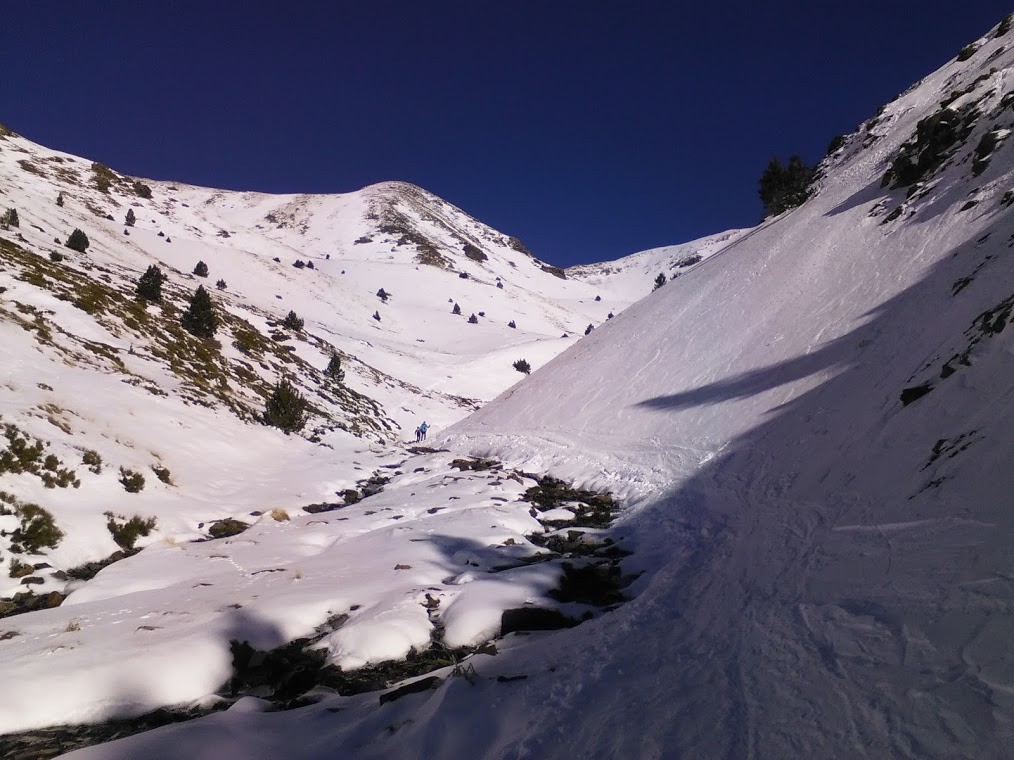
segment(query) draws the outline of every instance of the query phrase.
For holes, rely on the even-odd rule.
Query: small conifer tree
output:
[[[287,434],[302,429],[306,422],[306,412],[307,404],[306,400],[292,385],[287,378],[283,378],[275,386],[266,404],[264,418],[266,424],[282,429]]]
[[[513,368],[517,371],[527,375],[530,374],[531,370],[530,364],[524,359],[519,359],[513,363]]]
[[[783,166],[777,157],[772,158],[759,181],[759,194],[764,206],[765,216],[776,215],[802,204],[810,195],[810,186],[816,170],[805,165],[797,154],[789,158],[788,164]]]
[[[657,290],[666,284],[667,278],[664,273],[659,273],[654,282],[654,286],[653,290]]]
[[[200,285],[193,295],[188,308],[181,317],[181,324],[186,330],[197,337],[206,338],[212,337],[220,324],[219,319],[215,312],[210,294]]]
[[[129,227],[133,227],[135,225],[136,217],[132,209],[128,209],[125,217],[124,224]]]
[[[341,366],[341,359],[337,352],[332,352],[329,362],[325,370],[325,375],[340,385],[344,380],[345,373]]]
[[[200,260],[194,267],[193,274],[200,277],[207,277],[209,273],[209,269],[206,263]]]
[[[64,194],[62,191],[58,193],[58,196],[56,201],[56,205],[59,207],[63,207],[64,205]]]
[[[477,316],[473,313],[474,314],[471,314],[467,321],[470,324],[477,324],[478,320]]]
[[[584,332],[584,335],[588,335],[593,331],[594,327],[592,324],[589,324]]]
[[[19,219],[17,210],[14,208],[9,208],[0,221],[2,221],[5,226],[19,228]]]
[[[376,294],[382,301],[386,303],[390,295],[390,294],[386,292],[384,288],[380,288]]]
[[[65,246],[66,247],[81,253],[84,253],[90,244],[86,234],[79,229],[75,228],[66,241]]]
[[[145,272],[139,279],[136,290],[138,297],[147,301],[158,302],[162,302],[162,294],[161,289],[163,284],[167,278],[158,267],[154,265],[150,265]]]
[[[452,309],[452,314],[456,315],[460,315],[461,314],[461,310],[460,306],[456,303],[454,303],[454,305]]]
[[[227,288],[227,284],[225,280],[223,279],[219,279],[216,283],[216,288],[220,290],[224,290]]]
[[[510,328],[515,329],[516,329],[516,324],[514,320],[510,320],[507,326]]]
[[[304,320],[297,315],[293,310],[290,311],[282,322],[283,326],[294,331],[302,331],[304,324]]]
[[[379,313],[379,311],[375,311],[373,315],[372,316],[377,322],[381,321],[381,317]]]

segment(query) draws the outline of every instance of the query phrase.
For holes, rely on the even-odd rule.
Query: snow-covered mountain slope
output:
[[[67,256],[63,268],[116,267],[117,272],[104,272],[127,292],[149,263],[159,264],[171,273],[170,281],[190,290],[201,281],[190,274],[199,259],[209,264],[208,284],[223,279],[228,287],[216,294],[226,308],[254,319],[255,328],[296,308],[311,332],[350,356],[435,395],[429,404],[442,423],[461,416],[461,402],[439,394],[486,401],[515,380],[508,362],[502,373],[490,373],[491,362],[524,353],[536,367],[563,348],[560,335],[577,336],[651,290],[650,276],[637,288],[624,284],[620,298],[601,277],[594,287],[534,258],[520,241],[491,229],[437,197],[408,183],[388,182],[343,195],[271,195],[213,190],[176,183],[127,178],[102,165],[42,147],[6,130],[0,149],[0,202],[19,213],[21,244],[42,256],[54,250]],[[78,257],[60,246],[75,226],[84,229],[93,245]],[[138,219],[131,228],[121,222],[129,209]],[[412,427],[426,415],[421,411],[403,421]],[[622,259],[611,267],[619,273],[628,268]],[[460,320],[450,313],[455,302],[461,307]],[[384,301],[375,296],[381,288],[391,297]],[[466,323],[476,313],[478,325]]]
[[[631,302],[637,301],[645,295],[645,283],[653,283],[661,273],[668,280],[674,279],[690,271],[704,260],[726,248],[733,242],[750,231],[745,229],[728,231],[686,243],[656,248],[637,253],[611,262],[575,266],[567,269],[567,276],[586,282],[609,293],[614,298],[622,298]]]
[[[178,183],[128,178],[98,163],[39,146],[5,129],[0,138],[0,214],[17,213],[0,233],[0,331],[6,388],[0,399],[0,413],[13,441],[45,441],[45,452],[73,489],[46,487],[45,473],[3,486],[17,497],[51,510],[68,537],[47,559],[59,569],[113,552],[103,513],[121,490],[119,468],[147,474],[147,488],[130,499],[130,511],[159,518],[163,532],[192,536],[202,521],[255,510],[267,501],[283,508],[332,498],[364,476],[363,452],[406,438],[423,419],[441,429],[521,378],[511,365],[523,357],[535,368],[651,289],[651,279],[612,292],[608,280],[584,283],[534,258],[519,241],[495,231],[426,191],[405,183],[386,183],[343,195],[283,196],[211,190]],[[315,405],[305,436],[328,448],[308,446],[255,423],[274,382],[286,375]],[[192,293],[203,282],[225,319],[215,347],[192,337],[178,323]],[[133,297],[138,277],[153,264],[167,275],[165,303],[145,306]],[[333,350],[344,359],[345,383],[336,385],[321,374]],[[83,229],[91,245],[82,253],[63,246],[73,229]],[[105,462],[105,472],[90,474],[80,461],[87,451]],[[280,324],[290,309],[306,324],[298,331]],[[1,584],[0,597],[21,589],[20,580]],[[192,274],[198,261],[207,263],[207,276]],[[166,484],[153,477],[154,468],[168,472]],[[63,587],[58,578],[40,590]],[[260,473],[253,489],[249,469]]]
[[[559,574],[559,564],[507,573],[475,585],[449,583],[442,552],[413,545],[436,525],[457,546],[452,557],[473,557],[464,547],[496,537],[507,549],[478,552],[486,565],[517,561],[539,550],[524,537],[543,529],[515,499],[518,489],[494,487],[484,503],[485,476],[449,473],[447,460],[417,460],[410,469],[428,472],[425,496],[415,497],[413,477],[403,476],[389,506],[377,506],[380,496],[331,520],[301,510],[316,504],[328,509],[374,491],[406,458],[400,442],[423,419],[442,429],[522,377],[510,365],[520,357],[537,367],[652,289],[653,273],[636,282],[643,265],[636,256],[610,264],[610,275],[588,283],[535,259],[523,246],[412,184],[387,183],[340,196],[281,196],[209,190],[176,183],[128,178],[100,164],[42,147],[2,128],[0,140],[0,356],[3,368],[0,400],[0,616],[66,601],[60,609],[18,614],[0,628],[0,673],[9,681],[31,681],[36,689],[0,706],[0,731],[124,716],[205,695],[220,686],[229,665],[229,632],[271,646],[305,634],[351,603],[334,595],[335,557],[359,579],[381,573],[375,587],[354,581],[362,609],[334,646],[334,665],[404,657],[409,647],[424,648],[436,628],[418,605],[419,574],[387,573],[395,564],[424,565],[429,588],[445,587],[444,641],[471,646],[496,633],[504,607],[542,599]],[[266,399],[279,378],[288,378],[312,405],[302,438],[259,423]],[[122,661],[131,644],[111,634],[110,625],[164,615],[162,642],[142,642],[150,658],[131,651],[131,694],[124,694]],[[199,340],[181,327],[181,314],[201,283],[210,291],[222,323],[213,340]],[[143,302],[134,295],[140,275],[153,264],[167,275],[161,303]],[[320,574],[298,600],[273,575],[282,565],[295,580]],[[82,633],[78,643],[50,650],[45,632],[57,617],[61,631]],[[238,521],[255,526],[248,537],[195,545]],[[46,696],[72,670],[85,680],[56,702]],[[346,380],[337,383],[323,372],[333,351],[341,357]],[[96,561],[129,555],[131,544],[148,550],[98,572]],[[75,228],[87,233],[86,251],[63,245]],[[259,626],[234,622],[239,597]],[[469,492],[468,511],[441,514]],[[214,585],[203,608],[191,589]],[[130,598],[127,619],[107,613]],[[305,322],[300,329],[283,323],[289,310]],[[250,598],[274,599],[259,612]],[[198,260],[207,264],[208,274],[193,273]]]
[[[629,501],[620,529],[637,550],[631,562],[642,571],[632,602],[570,630],[510,639],[499,656],[475,656],[468,677],[449,678],[435,688],[383,705],[372,695],[329,697],[310,707],[269,716],[240,709],[71,754],[76,758],[335,757],[819,757],[1002,758],[1014,743],[1014,619],[1014,509],[1014,385],[1010,320],[1014,306],[1014,166],[1008,134],[1014,122],[1014,35],[1007,21],[868,120],[826,161],[818,193],[803,205],[739,237],[719,255],[652,294],[448,431],[440,444],[611,488]]]

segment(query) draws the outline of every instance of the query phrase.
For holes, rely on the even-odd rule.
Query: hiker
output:
[[[421,440],[426,440],[428,427],[427,423],[424,420],[420,426],[419,425],[419,430],[421,434]]]
[[[422,427],[417,427],[415,431],[416,441],[417,443],[421,442],[423,434],[421,428]]]

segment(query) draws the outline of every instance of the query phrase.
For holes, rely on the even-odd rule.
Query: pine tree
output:
[[[209,273],[209,269],[206,263],[200,260],[194,267],[193,274],[200,277],[207,277]]]
[[[302,429],[306,422],[307,417],[306,413],[307,401],[292,385],[287,378],[283,378],[276,385],[266,403],[264,418],[266,424],[280,428],[287,434]]]
[[[655,278],[654,282],[654,286],[653,290],[657,290],[666,284],[667,278],[664,273],[659,273],[659,275]]]
[[[461,314],[461,310],[460,306],[456,303],[455,302],[452,310],[452,314],[456,315],[460,315]]]
[[[17,210],[14,208],[9,208],[5,214],[0,220],[5,226],[19,228],[19,219]]]
[[[384,288],[380,288],[376,294],[382,301],[386,303],[390,295],[386,292]]]
[[[473,313],[474,314],[471,314],[467,321],[468,323],[473,324],[477,324],[478,320],[477,316]]]
[[[777,157],[772,158],[759,180],[759,194],[764,206],[765,216],[776,215],[802,204],[810,196],[810,186],[815,173],[814,169],[805,165],[797,154],[789,158],[788,165],[783,166]]]
[[[592,324],[589,324],[584,332],[585,337],[586,336],[590,334],[593,331],[594,327]]]
[[[527,375],[530,374],[531,370],[530,364],[524,359],[521,359],[514,362],[512,366],[517,371]]]
[[[56,205],[59,207],[63,207],[64,205],[64,194],[62,191],[58,193],[58,196],[56,201]]]
[[[125,217],[124,224],[129,227],[133,227],[135,225],[136,217],[132,209],[128,209]]]
[[[341,359],[337,352],[332,352],[329,362],[325,371],[325,375],[340,384],[343,383],[344,379],[345,373],[341,366]]]
[[[304,324],[304,320],[297,315],[293,310],[290,311],[282,322],[283,326],[294,331],[302,331]]]
[[[150,265],[145,272],[138,280],[136,291],[138,297],[147,301],[158,302],[162,302],[162,294],[161,289],[163,284],[167,278],[158,267],[154,265]]]
[[[225,280],[223,279],[219,279],[216,283],[216,288],[220,290],[224,290],[227,288],[227,284]]]
[[[510,320],[507,326],[510,328],[515,329],[516,329],[516,324],[514,320]]]
[[[219,326],[220,321],[215,312],[212,300],[210,296],[203,286],[199,286],[192,297],[188,308],[181,317],[181,324],[186,330],[197,337],[206,338],[212,337]]]
[[[379,322],[380,320],[381,322],[381,317],[378,310],[373,313],[372,318]]]
[[[66,247],[81,253],[84,253],[90,244],[86,234],[79,229],[75,228],[75,229],[68,238],[65,244]]]

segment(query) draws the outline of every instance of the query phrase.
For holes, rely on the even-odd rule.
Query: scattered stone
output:
[[[458,458],[450,462],[450,467],[455,468],[462,472],[470,470],[475,471],[497,470],[502,469],[503,464],[495,460],[483,458],[465,459]]]
[[[393,701],[405,696],[430,690],[436,688],[442,683],[442,679],[436,676],[429,676],[380,695],[378,703],[383,704]]]
[[[504,636],[511,632],[524,631],[555,630],[574,627],[579,624],[580,620],[566,616],[557,610],[535,607],[524,607],[505,610],[502,614],[500,635]]]
[[[565,561],[562,566],[564,572],[559,582],[558,587],[548,592],[549,596],[558,602],[577,602],[599,607],[607,607],[624,602],[626,598],[622,590],[633,578],[624,578],[617,561],[599,561],[580,566]]]
[[[178,710],[161,708],[145,715],[134,718],[108,721],[100,724],[70,725],[59,726],[5,735],[3,739],[3,757],[13,760],[48,760],[65,754],[77,749],[104,743],[118,738],[122,738],[170,724],[195,719],[223,709],[229,706],[228,702],[223,701],[202,709]]]
[[[259,696],[287,703],[317,685],[319,672],[324,666],[326,654],[323,650],[305,649],[308,639],[297,639],[289,644],[266,652],[256,650],[246,641],[233,640],[229,646],[232,654],[233,676],[221,691],[230,696],[246,695]]]
[[[89,580],[94,577],[97,573],[109,565],[136,554],[141,549],[134,549],[127,551],[119,550],[102,560],[86,563],[66,571],[66,575],[75,580]],[[57,577],[56,572],[53,577]]]
[[[933,388],[932,384],[928,383],[903,389],[900,395],[900,399],[903,406],[907,406],[930,392]]]
[[[507,676],[501,675],[496,678],[497,682],[502,683],[508,683],[521,680],[524,680],[528,678],[528,674],[519,674],[512,676]]]
[[[318,514],[343,508],[347,504],[345,504],[323,502],[314,504],[307,505],[301,508],[306,512],[313,514]],[[346,503],[352,503],[346,499]]]
[[[17,592],[13,597],[0,599],[0,618],[7,617],[33,611],[58,607],[66,597],[59,592],[53,591],[47,594],[37,595],[32,591]]]

